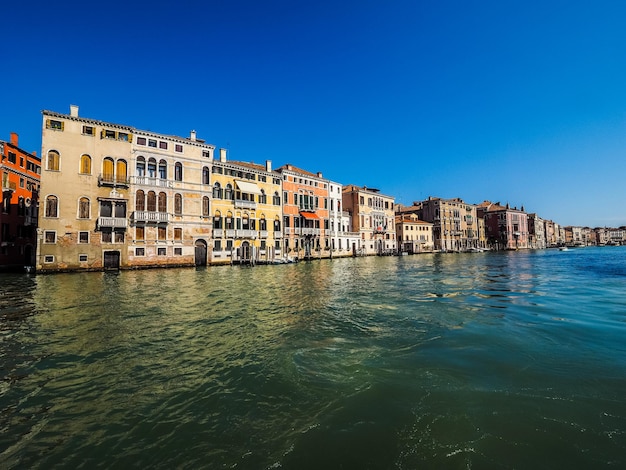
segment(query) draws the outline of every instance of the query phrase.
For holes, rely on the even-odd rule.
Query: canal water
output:
[[[626,246],[582,249],[335,259],[288,265],[48,275],[0,275],[0,468],[54,468],[307,469],[626,468]]]

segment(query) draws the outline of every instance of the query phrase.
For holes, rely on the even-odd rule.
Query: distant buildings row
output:
[[[42,159],[19,148],[17,134],[12,132],[10,142],[1,142],[2,206],[0,217],[0,267],[32,266],[41,272],[243,263],[280,263],[302,258],[491,249],[543,248],[561,245],[618,244],[625,242],[624,230],[564,227],[523,210],[486,201],[476,205],[456,199],[429,198],[409,206],[396,205],[394,198],[373,188],[342,184],[288,164],[273,169],[270,160],[262,164],[228,160],[226,151],[200,140],[193,130],[188,138],[166,135],[122,125],[79,117],[77,106],[71,106],[69,114],[42,111]]]

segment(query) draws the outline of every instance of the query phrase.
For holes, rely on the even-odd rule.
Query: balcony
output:
[[[123,176],[119,176],[108,174],[100,174],[98,177],[98,186],[121,187],[128,187],[130,183],[129,177]]]
[[[37,224],[37,220],[38,220],[36,216],[32,216],[26,215],[24,219],[24,225],[27,226],[36,226]]]
[[[314,228],[301,228],[300,230],[300,234],[304,236],[308,236],[306,235],[313,236],[319,236],[320,234],[320,229]]]
[[[135,176],[133,178],[134,184],[138,185],[155,187],[168,188],[174,187],[172,182],[165,179],[155,177],[143,176]]]
[[[218,239],[219,239],[223,238],[224,232],[224,230],[220,228],[214,228],[213,231],[213,238]]]
[[[226,238],[230,239],[235,238],[236,232],[236,230],[232,229],[226,229]]]
[[[275,241],[277,239],[282,239],[283,237],[283,236],[282,232],[278,231],[274,231],[274,237]]]
[[[268,231],[266,230],[260,230],[259,233],[259,238],[264,239],[268,238]]]
[[[132,213],[132,218],[134,222],[157,223],[167,223],[169,220],[169,214],[165,212],[147,211],[136,211]]]
[[[236,237],[239,238],[248,238],[252,239],[257,237],[257,231],[255,230],[243,229],[240,229],[236,230]]]
[[[235,199],[234,202],[234,206],[235,208],[248,209],[256,209],[256,202],[252,201],[239,199]]]
[[[17,187],[17,183],[13,181],[3,181],[2,184],[2,191],[16,191]]]
[[[126,218],[112,217],[98,217],[98,227],[100,228],[104,227],[117,228],[127,228],[128,223]]]

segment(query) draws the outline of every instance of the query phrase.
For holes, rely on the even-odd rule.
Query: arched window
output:
[[[181,215],[183,210],[183,204],[182,195],[178,193],[175,194],[174,209],[174,213],[178,215]]]
[[[210,213],[209,210],[210,209],[209,198],[206,196],[203,197],[202,211],[202,215],[205,216],[209,216]]]
[[[145,194],[143,190],[139,190],[136,192],[135,209],[137,211],[144,211],[145,209]]]
[[[276,232],[280,232],[281,228],[280,219],[279,221],[278,215],[274,221],[274,231]]]
[[[79,172],[82,174],[91,174],[91,157],[86,154],[81,155]]]
[[[216,182],[213,187],[213,193],[212,191],[213,197],[213,198],[217,199],[221,199],[222,197],[222,192],[220,184],[217,182]]]
[[[231,184],[227,184],[225,191],[224,196],[225,199],[229,200],[233,199],[233,191],[232,186]]]
[[[55,150],[51,150],[48,152],[47,165],[47,170],[58,171],[60,170],[60,154]]]
[[[90,218],[90,200],[86,197],[82,197],[79,199],[78,212],[78,218],[82,219],[86,219]]]
[[[145,176],[146,168],[146,164],[145,159],[142,155],[137,158],[136,167],[136,176]]]
[[[167,179],[167,164],[164,160],[160,160],[158,165],[159,177],[161,179]]]
[[[167,212],[167,196],[165,192],[160,192],[158,198],[158,211],[163,213]]]
[[[58,199],[56,196],[50,195],[51,196],[47,196],[46,200],[45,211],[45,216],[48,217],[58,217]]]
[[[279,191],[275,191],[273,198],[273,204],[277,206],[280,206],[281,202],[279,193],[277,192]]]
[[[118,160],[116,166],[116,170],[117,182],[120,183],[125,183],[127,179],[127,164],[125,160]]]
[[[153,191],[149,191],[147,195],[147,211],[152,211],[152,212],[156,211],[156,193]]]
[[[174,176],[176,181],[182,181],[183,177],[183,167],[181,163],[179,162],[178,161],[175,165],[175,172]]]
[[[210,174],[209,168],[205,166],[202,170],[202,183],[206,185],[208,185],[209,184]]]
[[[259,230],[264,231],[268,230],[267,229],[267,224],[266,220],[264,216],[260,216],[262,217],[259,220]]]
[[[266,204],[267,202],[267,196],[264,190],[262,189],[261,188],[261,193],[259,196],[259,203],[262,204]]]
[[[151,178],[156,178],[157,170],[157,164],[155,159],[151,157],[148,161],[147,166],[147,176]]]
[[[104,180],[109,181],[113,181],[114,175],[114,162],[112,158],[108,157],[106,157],[103,161],[102,171]]]
[[[222,220],[221,213],[218,209],[218,211],[216,211],[213,220],[213,228],[216,229],[221,229],[222,227]]]

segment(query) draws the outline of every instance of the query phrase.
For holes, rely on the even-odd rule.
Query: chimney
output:
[[[271,172],[272,170],[272,164],[271,160],[266,160],[266,162],[265,167],[267,172]]]
[[[78,117],[78,113],[79,107],[76,105],[70,105],[70,116],[74,117]]]
[[[191,130],[190,135],[190,140],[192,141],[196,141],[196,132],[195,130]]]
[[[10,142],[13,146],[18,147],[18,134],[14,132],[11,132],[10,135]]]
[[[227,150],[223,148],[220,148],[220,162],[226,162],[227,154]]]
[[[317,177],[322,178],[322,172],[317,172]]]

